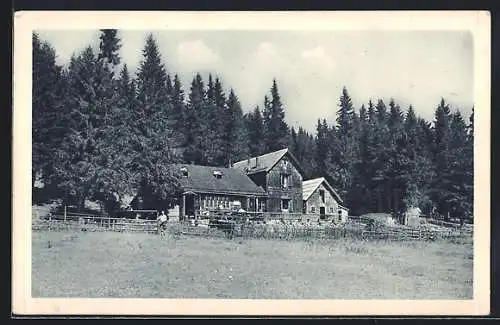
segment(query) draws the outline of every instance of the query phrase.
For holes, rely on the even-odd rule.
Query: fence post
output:
[[[64,209],[64,222],[66,222],[67,211],[67,207],[65,204]]]

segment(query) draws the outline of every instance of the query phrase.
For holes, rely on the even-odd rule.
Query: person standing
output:
[[[168,216],[166,215],[164,211],[161,211],[157,218],[158,224],[158,229],[159,231],[166,230],[166,225],[168,220]]]

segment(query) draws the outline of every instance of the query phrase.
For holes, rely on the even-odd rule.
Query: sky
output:
[[[227,92],[232,86],[239,98],[245,112],[252,110],[256,105],[263,106],[264,95],[268,94],[275,77],[285,109],[286,119],[291,126],[301,126],[310,132],[314,132],[318,117],[331,123],[335,121],[339,98],[343,85],[347,88],[356,110],[370,99],[375,102],[381,97],[387,103],[392,97],[405,112],[411,103],[418,115],[430,121],[434,119],[434,112],[442,97],[451,105],[453,111],[458,108],[467,119],[474,104],[473,38],[471,33],[458,31],[342,31],[217,30],[213,31],[193,30],[150,31],[120,30],[119,35],[122,41],[120,55],[131,71],[135,71],[140,62],[147,34],[151,32],[157,41],[165,65],[169,74],[179,74],[186,94],[194,74],[200,72],[206,82],[209,73],[220,78]],[[41,38],[51,43],[56,50],[58,64],[68,64],[71,55],[90,45],[97,49],[99,42],[99,30],[37,30]]]

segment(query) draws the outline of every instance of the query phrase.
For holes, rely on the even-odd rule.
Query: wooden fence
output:
[[[413,229],[405,227],[384,227],[380,229],[372,229],[358,219],[344,223],[336,222],[334,218],[329,222],[318,222],[316,218],[308,218],[308,215],[302,215],[302,218],[292,218],[284,219],[278,214],[269,214],[262,221],[259,216],[255,221],[249,221],[236,225],[232,231],[226,231],[209,226],[209,220],[201,217],[198,222],[170,220],[168,224],[168,230],[171,234],[194,236],[256,238],[291,240],[298,239],[339,239],[344,238],[390,240],[426,240],[449,239],[472,239],[472,232],[465,229],[432,230],[423,228],[419,229]],[[153,220],[115,218],[91,215],[81,215],[67,215],[65,220],[56,215],[44,220],[34,223],[32,227],[34,231],[46,230],[103,231],[157,233],[157,221]]]
[[[140,232],[153,233],[157,231],[157,224],[156,220],[133,219],[119,218],[114,218],[105,216],[85,214],[73,214],[65,216],[59,215],[52,215],[45,219],[35,223],[31,226],[33,230],[70,230],[93,231],[99,231]]]

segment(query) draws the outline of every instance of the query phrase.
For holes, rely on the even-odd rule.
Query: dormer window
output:
[[[215,176],[218,180],[219,179],[222,177],[222,172],[218,170],[217,170],[213,171],[214,178]]]
[[[183,167],[180,169],[180,170],[183,176],[186,177],[188,176],[188,172],[187,168]]]

